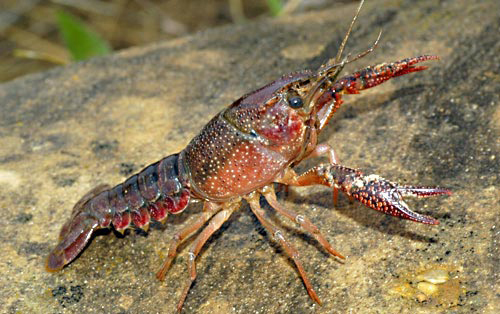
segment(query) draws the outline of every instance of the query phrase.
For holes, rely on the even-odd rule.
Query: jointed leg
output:
[[[340,258],[344,259],[344,257],[332,247],[325,237],[322,235],[320,231],[306,216],[300,215],[293,211],[285,208],[281,206],[277,200],[274,190],[271,185],[268,191],[265,191],[263,194],[266,199],[271,206],[279,213],[283,215],[289,219],[297,223],[307,231],[311,233],[320,244],[331,254]]]
[[[170,243],[167,257],[161,269],[157,272],[156,277],[160,280],[164,280],[166,274],[169,269],[172,262],[177,254],[177,249],[184,239],[185,239],[193,233],[200,229],[220,208],[220,205],[213,203],[209,202],[205,202],[202,214],[196,218],[194,222],[190,223],[182,229],[176,233],[174,235]]]
[[[288,256],[293,260],[306,287],[307,292],[312,299],[319,304],[321,304],[320,300],[313,288],[310,282],[299,258],[300,254],[292,244],[287,241],[283,235],[283,232],[275,226],[268,220],[264,216],[264,212],[261,208],[259,202],[260,194],[254,193],[246,198],[250,205],[252,211],[256,216],[260,222],[266,229],[280,244],[284,249]]]
[[[321,156],[328,155],[330,165],[339,165],[340,161],[333,148],[329,144],[323,143],[324,144],[319,144],[313,149],[309,155],[304,158],[304,160]],[[290,168],[288,168],[286,174],[280,179],[274,182],[282,183],[286,185],[297,185],[297,183],[291,182],[298,177],[296,173]],[[338,195],[338,189],[335,185],[333,188],[333,197],[334,205],[337,205]],[[325,119],[327,120],[320,122],[324,124],[319,128],[323,128],[325,124],[330,118]],[[340,98],[335,102],[338,102],[338,107],[342,103]],[[288,191],[288,187],[286,187],[286,191]],[[330,113],[333,115],[333,112]],[[286,180],[293,180],[289,181]]]
[[[177,308],[178,312],[182,311],[182,307],[185,300],[192,284],[196,277],[196,258],[199,253],[206,242],[214,232],[218,230],[222,225],[231,215],[238,206],[239,205],[228,205],[230,207],[224,208],[220,211],[211,219],[209,223],[197,237],[193,243],[189,251],[188,266],[188,270],[189,278],[181,295]]]
[[[339,164],[339,160],[334,150],[329,144],[324,143],[322,144],[318,144],[315,148],[305,159],[308,159],[325,155],[329,155],[328,156],[330,164],[334,165],[335,164]]]

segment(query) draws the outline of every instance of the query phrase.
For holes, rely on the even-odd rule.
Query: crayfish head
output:
[[[335,82],[335,80],[343,67],[344,64],[327,67],[329,68],[322,67],[316,72],[307,71],[308,75],[300,78],[283,86],[281,89],[276,92],[282,102],[287,104],[290,109],[295,111],[301,118],[307,127],[316,131],[320,131],[320,126],[325,119],[330,115],[331,110],[330,108],[334,101],[331,92],[331,88]]]
[[[247,141],[257,141],[273,151],[277,151],[288,160],[293,159],[303,147],[310,117],[305,101],[308,90],[307,86],[314,77],[314,73],[310,71],[303,71],[286,75],[263,87],[240,98],[222,113],[224,118],[245,135]]]

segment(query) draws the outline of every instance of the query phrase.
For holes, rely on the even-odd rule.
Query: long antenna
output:
[[[361,0],[355,15],[352,20],[349,28],[345,36],[344,37],[339,49],[339,50],[335,58],[335,62],[333,63],[339,63],[341,58],[346,44],[351,32],[357,18],[359,14],[364,3],[364,0]]]
[[[345,65],[345,64],[349,63],[348,56],[339,62],[342,57],[343,52],[348,39],[359,14],[364,3],[364,0],[361,0],[356,12],[353,18],[346,34],[343,39],[338,52],[335,59],[330,59],[326,64],[322,65],[318,71],[319,73],[318,80],[312,87],[307,96],[305,100],[305,104],[310,108],[313,103],[315,95],[317,95],[317,92],[322,85],[327,79],[327,78],[334,79],[339,75]],[[363,56],[372,51],[377,44],[381,34],[380,32],[379,35],[373,46],[367,51],[362,53],[353,59],[355,60]],[[313,106],[311,114],[315,114]]]

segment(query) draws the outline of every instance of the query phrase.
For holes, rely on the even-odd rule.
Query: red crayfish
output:
[[[452,193],[447,189],[436,187],[402,186],[376,175],[366,175],[357,170],[340,165],[333,149],[328,144],[318,144],[318,136],[341,105],[343,94],[356,94],[360,91],[376,86],[394,77],[426,69],[426,66],[414,66],[419,62],[437,59],[437,56],[426,55],[368,67],[345,77],[337,78],[345,65],[371,52],[377,44],[378,39],[370,49],[351,59],[342,57],[344,47],[360,10],[360,5],[336,57],[315,71],[304,71],[286,75],[267,85],[242,97],[216,115],[180,153],[171,155],[151,165],[114,187],[100,186],[85,195],[74,207],[71,217],[63,226],[59,237],[60,241],[48,257],[46,267],[48,271],[58,271],[75,259],[88,243],[95,230],[102,228],[113,228],[121,232],[130,227],[147,228],[152,218],[163,222],[169,213],[177,214],[183,211],[193,199],[204,201],[203,212],[185,227],[172,236],[166,261],[157,274],[158,279],[164,279],[182,241],[202,228],[189,250],[188,266],[188,279],[178,304],[179,312],[196,276],[195,260],[205,243],[246,199],[251,210],[269,233],[293,260],[311,298],[319,304],[319,299],[308,278],[295,248],[285,237],[284,233],[267,218],[259,203],[261,195],[279,213],[296,222],[311,234],[332,255],[343,258],[329,243],[314,224],[306,217],[283,207],[277,201],[273,183],[296,186],[324,185],[333,189],[335,201],[339,190],[368,207],[390,215],[426,224],[439,224],[436,219],[410,211],[402,196],[422,197]],[[302,160],[327,155],[330,163],[315,166],[300,175],[293,170]]]

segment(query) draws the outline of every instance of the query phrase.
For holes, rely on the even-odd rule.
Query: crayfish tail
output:
[[[73,217],[74,218],[64,225],[60,237],[60,241],[56,247],[52,250],[47,259],[45,267],[47,271],[52,272],[59,271],[66,265],[76,258],[88,243],[94,231],[99,227],[98,220],[84,212],[82,212]]]
[[[45,267],[47,271],[52,272],[58,271],[75,259],[87,245],[94,231],[101,227],[107,227],[109,224],[109,218],[103,213],[92,211],[91,203],[107,198],[108,194],[109,185],[99,185],[88,192],[74,205],[70,219],[62,226],[59,236],[59,242],[49,255],[46,261]]]

